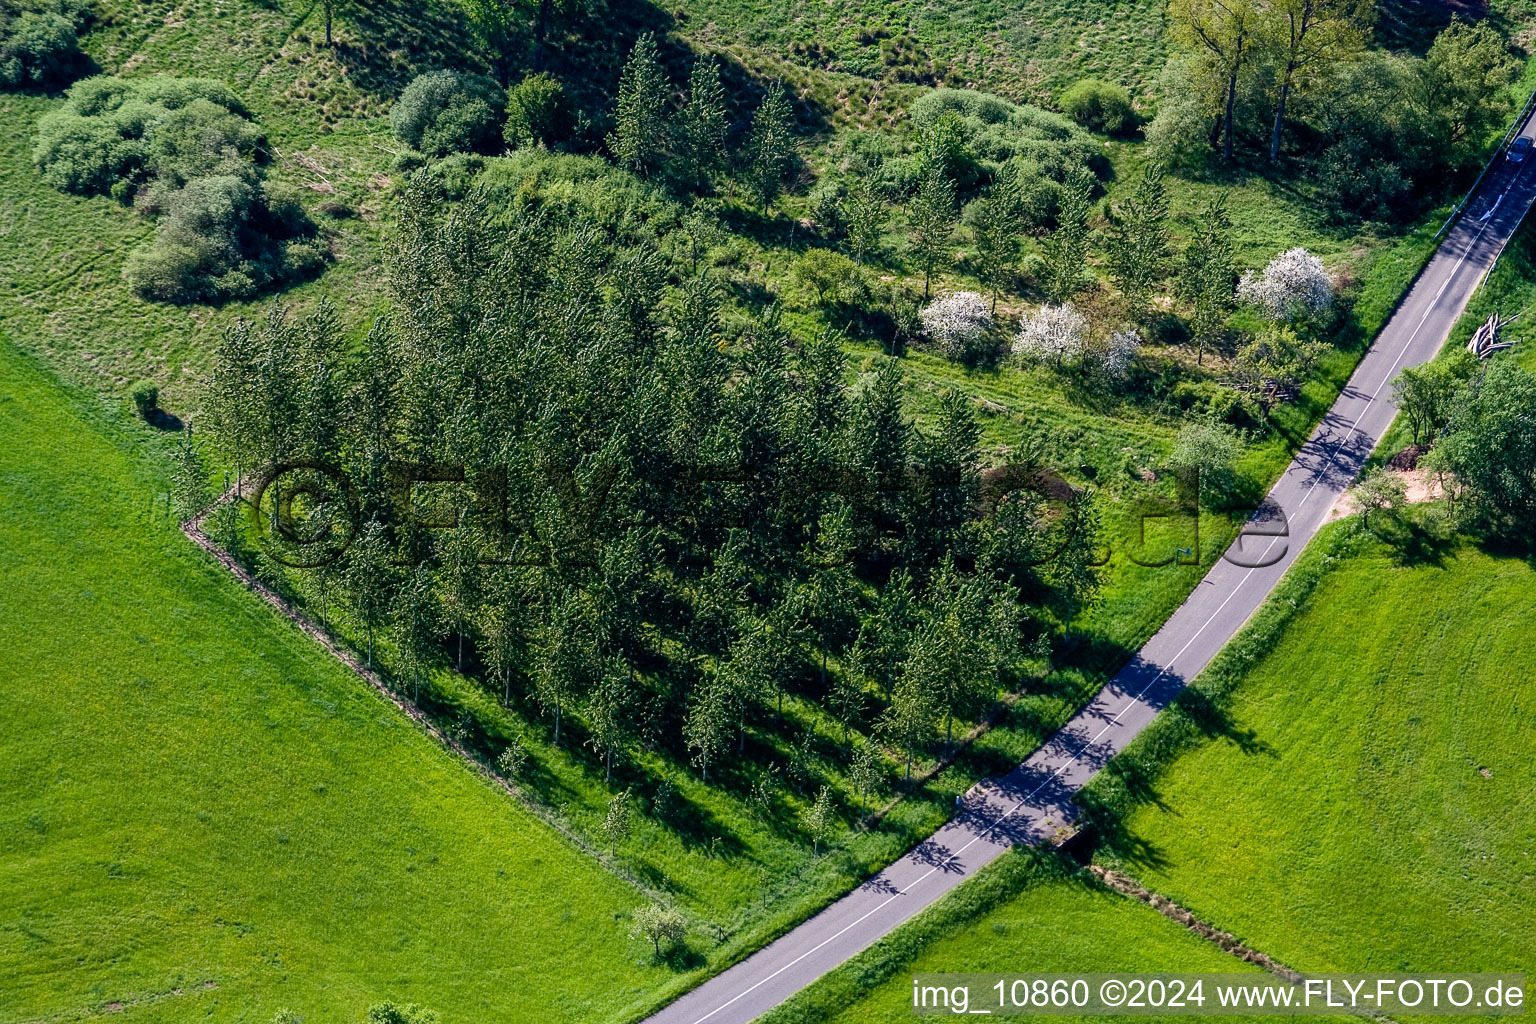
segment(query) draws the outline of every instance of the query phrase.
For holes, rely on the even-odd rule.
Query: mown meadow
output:
[[[388,1000],[428,1005],[452,1020],[621,1020],[675,976],[631,931],[630,913],[644,898],[502,793],[491,789],[186,541],[167,511],[153,449],[110,405],[58,386],[45,369],[7,343],[0,350],[0,487],[7,509],[0,526],[0,782],[7,796],[0,827],[0,1015],[10,1020],[79,1019],[110,1011],[129,1021],[267,1021],[285,1005],[312,1021],[360,1019],[368,1006]]]

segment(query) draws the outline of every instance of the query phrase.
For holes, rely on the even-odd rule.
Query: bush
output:
[[[1062,110],[1077,123],[1091,130],[1108,134],[1119,134],[1135,126],[1136,118],[1128,92],[1122,87],[1094,79],[1082,79],[1070,86],[1061,96],[1059,102]]]
[[[494,152],[500,139],[498,125],[506,99],[492,80],[479,75],[462,75],[454,71],[442,70],[420,74],[406,88],[390,111],[391,126],[397,139],[411,148],[431,156],[441,157],[456,152]]]
[[[818,305],[825,305],[829,298],[843,298],[862,281],[858,265],[848,257],[838,251],[822,248],[812,248],[803,253],[796,261],[791,270],[791,276],[799,283],[815,291]]]
[[[133,385],[130,391],[130,395],[137,412],[141,417],[147,420],[153,417],[158,410],[158,399],[159,395],[158,386],[153,382],[141,380]]]
[[[111,194],[122,201],[131,201],[145,184],[158,183],[163,192],[179,188],[193,177],[232,175],[255,182],[254,160],[264,142],[260,132],[250,121],[246,108],[226,85],[209,80],[160,77],[130,81],[105,76],[79,81],[67,91],[64,105],[41,118],[32,157],[44,180],[58,189],[83,194]],[[150,211],[158,210],[163,194],[149,204]]]
[[[967,90],[938,89],[918,97],[909,112],[930,148],[941,148],[947,160],[961,164],[950,171],[970,175],[977,181],[996,177],[1009,162],[1023,193],[1039,199],[1052,210],[1057,186],[1085,168],[1097,174],[1108,169],[1100,143],[1066,117],[1034,107],[1017,105],[994,95]],[[921,171],[921,156],[886,160],[880,182],[894,195],[910,194],[915,188]],[[963,194],[965,181],[957,182]]]
[[[159,77],[131,81],[106,76],[79,81],[67,92],[64,105],[41,119],[32,157],[45,181],[62,190],[84,194],[109,194],[148,217],[161,217],[153,240],[130,253],[123,273],[135,291],[145,298],[171,302],[216,301],[249,296],[264,287],[311,273],[325,261],[326,251],[314,238],[315,228],[294,190],[264,187],[261,156],[265,142],[243,103],[226,85],[212,80]]]
[[[50,10],[23,12],[11,19],[0,8],[0,88],[48,87],[63,84],[79,74],[89,63],[79,46],[75,21],[55,7]]]
[[[292,197],[283,193],[271,201],[260,188],[234,176],[215,176],[190,180],[186,187],[171,195],[153,240],[131,252],[123,275],[136,292],[146,298],[166,302],[221,301],[247,297],[276,282],[298,279],[312,272],[324,262],[324,250],[308,236],[314,228]]]
[[[552,148],[566,140],[574,129],[574,121],[561,83],[551,75],[541,72],[527,76],[508,91],[506,103],[506,119],[501,136],[510,148],[537,146]]]

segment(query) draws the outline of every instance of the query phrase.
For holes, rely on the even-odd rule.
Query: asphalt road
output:
[[[1481,280],[1536,198],[1536,155],[1517,165],[1499,160],[1335,402],[1244,531],[1168,621],[1094,699],[1043,746],[1005,777],[980,783],[965,796],[961,810],[943,828],[860,887],[755,954],[683,996],[647,1020],[646,1024],[747,1024],[870,945],[971,876],[1015,843],[1039,843],[1073,820],[1072,797],[1108,760],[1124,748],[1249,619],[1322,524],[1335,499],[1348,487],[1394,416],[1389,383],[1401,368],[1432,359]],[[1534,114],[1520,132],[1533,135]]]

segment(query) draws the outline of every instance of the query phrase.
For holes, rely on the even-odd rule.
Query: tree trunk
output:
[[[1272,163],[1277,160],[1280,148],[1285,113],[1292,69],[1288,67],[1279,94],[1272,134],[1270,149],[1270,159]]]
[[[534,71],[543,70],[544,64],[547,35],[552,12],[553,0],[540,0],[536,14],[534,51],[531,62]]]
[[[333,3],[327,2],[323,4],[325,20],[325,46],[332,46],[332,29]]]
[[[1230,163],[1233,157],[1233,130],[1236,86],[1238,75],[1238,67],[1235,63],[1229,78],[1224,116],[1223,139],[1223,158],[1224,162]]]

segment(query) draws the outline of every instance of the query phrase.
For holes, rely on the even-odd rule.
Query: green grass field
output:
[[[1352,519],[1332,528],[1257,623],[1198,682],[1221,710],[1207,728],[1214,738],[1193,740],[1177,719],[1160,721],[1128,753],[1129,767],[1113,775],[1136,779],[1140,800],[1117,799],[1113,777],[1100,790],[1127,814],[1102,855],[1207,920],[1300,970],[1529,970],[1536,961],[1536,940],[1529,926],[1536,907],[1536,773],[1528,754],[1536,706],[1529,668],[1529,624],[1536,619],[1536,569],[1525,559],[1493,556],[1470,546],[1428,547],[1411,560],[1373,540]]]
[[[122,1004],[124,1020],[265,1022],[284,1004],[313,1021],[357,1021],[367,1005],[390,998],[430,1004],[451,1022],[617,1020],[678,977],[629,934],[628,914],[641,898],[503,795],[486,786],[185,540],[158,504],[161,487],[138,438],[84,398],[65,395],[31,360],[0,344],[0,491],[7,507],[0,526],[0,785],[8,796],[0,813],[0,1020],[75,1020]]]
[[[965,887],[764,1018],[764,1024],[858,1024],[905,1021],[912,1017],[912,975],[931,972],[987,973],[1184,972],[1246,973],[1259,971],[1137,901],[1112,891],[1055,856],[1018,850],[988,868]],[[1050,1020],[1137,1020],[1174,1018],[1050,1016]]]

